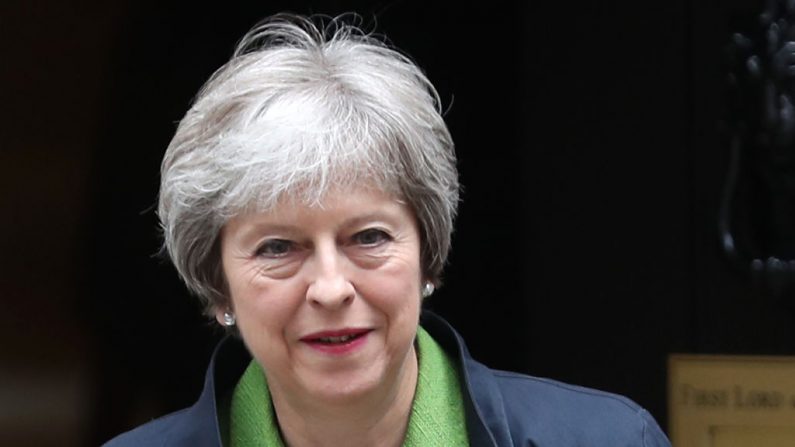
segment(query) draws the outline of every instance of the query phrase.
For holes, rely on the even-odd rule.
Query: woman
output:
[[[444,320],[421,311],[421,302],[438,284],[447,255],[458,198],[458,182],[452,141],[440,113],[437,93],[418,67],[402,54],[338,19],[321,30],[309,19],[279,15],[254,28],[244,37],[231,60],[207,82],[178,128],[163,161],[159,211],[168,253],[190,290],[201,298],[208,314],[234,334],[218,346],[206,376],[205,389],[194,406],[152,422],[112,440],[108,445],[227,446],[281,445],[298,446],[463,446],[666,446],[670,444],[647,412],[623,397],[526,376],[490,370],[469,357],[462,340]]]

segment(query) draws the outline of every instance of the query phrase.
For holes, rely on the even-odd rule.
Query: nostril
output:
[[[334,279],[319,279],[314,282],[308,287],[306,298],[312,305],[326,307],[335,307],[351,303],[355,296],[355,290],[350,282],[341,277]]]

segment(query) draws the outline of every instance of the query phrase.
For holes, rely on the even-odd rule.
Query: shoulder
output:
[[[189,409],[184,409],[151,421],[125,433],[121,434],[104,444],[103,447],[152,446],[154,447],[176,445],[170,442],[174,428],[181,425],[186,413]]]
[[[548,379],[497,370],[489,370],[500,392],[505,408],[505,417],[512,433],[522,437],[529,435],[540,445],[600,445],[616,447],[621,446],[671,446],[652,416],[630,399],[619,395],[564,383]]]
[[[467,398],[467,423],[472,445],[525,446],[531,445],[540,447],[561,446],[617,447],[670,447],[670,443],[654,419],[648,412],[626,397],[547,379],[491,369],[473,359],[470,355],[462,338],[446,321],[429,312],[423,312],[422,325],[448,354],[458,359],[462,374],[464,392]]]
[[[110,447],[145,446],[162,447],[217,447],[221,445],[221,421],[219,421],[219,405],[223,408],[223,403],[219,399],[231,392],[241,374],[250,361],[250,357],[242,342],[234,337],[227,337],[218,344],[211,359],[205,378],[204,387],[197,401],[191,406],[159,418],[120,435],[103,445]]]

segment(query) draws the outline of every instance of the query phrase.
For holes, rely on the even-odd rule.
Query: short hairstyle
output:
[[[405,201],[417,216],[421,237],[421,264],[425,277],[438,284],[447,257],[460,192],[453,142],[442,117],[438,92],[415,63],[379,38],[358,28],[356,15],[329,18],[277,15],[258,24],[243,37],[230,60],[210,77],[179,125],[163,159],[158,212],[164,235],[164,246],[187,287],[201,299],[208,315],[230,304],[220,258],[219,232],[230,218],[247,211],[267,211],[283,198],[296,199],[310,206],[316,205],[330,189],[374,185]]]

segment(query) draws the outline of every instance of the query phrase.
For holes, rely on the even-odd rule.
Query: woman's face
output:
[[[226,224],[221,233],[222,264],[239,330],[246,345],[265,371],[272,391],[292,398],[323,399],[329,402],[339,402],[373,393],[395,391],[416,366],[413,344],[420,312],[420,237],[415,217],[409,207],[384,192],[363,188],[351,192],[329,193],[320,206],[310,207],[285,201],[270,212],[237,216]],[[218,309],[219,320],[225,309]]]

